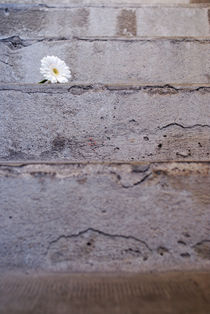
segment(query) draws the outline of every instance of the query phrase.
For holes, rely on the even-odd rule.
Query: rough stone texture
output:
[[[200,3],[209,3],[209,0],[135,0],[137,1],[131,0],[94,0],[80,0],[78,4],[78,0],[42,0],[42,4],[45,5],[45,4],[51,6],[60,6],[64,5],[65,6],[82,4],[89,5],[89,4],[102,5],[129,4],[127,3],[136,4],[142,3],[145,4],[175,4],[179,4]],[[18,4],[16,3],[24,4],[22,3],[29,4],[40,4],[40,0],[4,0],[3,3]]]
[[[65,61],[70,66],[74,80],[86,83],[131,83],[135,82],[144,83],[175,83],[179,84],[184,83],[208,83],[210,62],[209,55],[210,39],[201,40],[187,39],[130,39],[124,38],[120,39],[116,38],[112,39],[108,38],[88,39],[88,38],[68,40],[47,41],[49,40],[38,41],[22,40],[18,37],[14,37],[9,39],[1,40],[0,45],[1,64],[0,81],[6,83],[17,82],[36,83],[42,79],[41,75],[39,71],[40,65],[40,60],[47,55],[56,55]]]
[[[2,85],[0,87],[0,95],[2,102],[0,109],[0,158],[5,160],[20,160],[24,159],[37,160],[51,160],[66,159],[74,161],[91,160],[173,160],[179,159],[196,160],[208,160],[210,152],[210,127],[209,118],[210,114],[209,99],[210,87],[204,87],[140,86],[60,85]]]
[[[117,5],[122,5],[131,4],[137,6],[135,5],[141,4],[148,5],[152,4],[173,5],[178,5],[201,4],[209,4],[210,0],[80,0],[79,5],[83,4],[88,5],[112,5],[110,6]],[[42,5],[57,6],[62,6],[77,5],[78,7],[78,0],[42,0]],[[40,0],[4,0],[3,3],[16,4],[18,3],[23,4],[40,4]]]
[[[16,314],[20,313],[35,314],[42,313],[67,314],[71,313],[78,314],[153,314],[157,313],[166,314],[209,314],[210,302],[210,276],[209,272],[175,272],[177,273],[147,274],[140,274],[136,275],[127,273],[118,275],[114,274],[26,274],[5,274],[0,277],[0,308],[1,314]]]
[[[204,36],[210,36],[208,17],[208,7],[158,7],[157,6],[149,7],[144,6],[135,8],[88,7],[57,9],[42,7],[34,7],[17,5],[15,6],[1,5],[0,10],[0,38],[15,36],[19,36],[24,39],[37,38],[53,38],[77,36],[121,36],[125,37],[140,36]]]
[[[1,204],[0,221],[0,269],[35,269],[75,271],[136,271],[180,269],[209,269],[210,265],[209,243],[210,227],[210,197],[209,193],[210,177],[210,163],[182,163],[175,162],[171,163],[113,163],[34,164],[1,164],[0,171],[0,200]]]

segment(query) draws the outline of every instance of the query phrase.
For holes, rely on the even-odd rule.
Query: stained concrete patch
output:
[[[196,244],[194,247],[194,249],[199,256],[204,259],[210,260],[210,240],[205,240],[201,242]]]
[[[87,8],[82,8],[77,10],[75,16],[73,18],[73,24],[75,24],[75,26],[82,27],[88,26],[88,20],[89,14],[89,10],[85,9]]]
[[[12,7],[8,7],[4,6],[6,7],[0,9],[0,33],[1,37],[5,37],[20,36],[23,38],[31,38],[33,39],[37,37],[40,38],[45,37],[62,38],[69,37],[75,34],[79,35],[81,31],[88,27],[89,10],[85,8],[74,9],[70,10],[66,10],[62,9],[57,11],[54,10],[38,8],[34,7],[30,8],[30,7],[24,9]]]
[[[11,34],[14,34],[19,35],[19,32],[17,32],[17,28],[21,26],[25,33],[40,32],[44,27],[45,29],[47,22],[48,24],[47,16],[47,12],[43,10],[26,10],[28,9],[22,10],[16,10],[13,8],[8,7],[10,8],[5,7],[0,9],[0,32],[1,36],[7,36]]]
[[[203,168],[202,174],[199,167],[193,169],[189,166],[188,168],[187,166],[183,168],[179,167],[179,168],[174,167],[167,171],[168,179],[171,185],[175,189],[182,191],[184,190],[189,192],[190,193],[193,200],[197,203],[198,207],[198,212],[199,210],[202,212],[203,205],[208,207],[210,206],[209,183],[209,169],[207,168]],[[197,175],[192,175],[191,179],[186,186],[186,177],[190,177],[192,173],[195,174],[197,171]],[[159,166],[161,167],[155,170],[159,175],[162,173],[161,166]],[[163,176],[165,176],[166,175],[165,170],[163,170],[164,172]],[[199,174],[201,175],[199,178]]]
[[[136,18],[136,14],[135,10],[129,10],[123,9],[120,13],[117,18],[117,35],[122,36],[136,36],[137,31]]]

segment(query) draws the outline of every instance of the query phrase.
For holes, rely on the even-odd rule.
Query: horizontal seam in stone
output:
[[[178,43],[189,42],[203,44],[209,44],[210,42],[210,38],[208,37],[172,37],[116,37],[86,37],[72,36],[71,38],[61,37],[37,38],[23,39],[19,36],[11,36],[9,37],[2,38],[1,37],[0,42],[5,43],[18,43],[19,47],[15,47],[14,49],[16,50],[33,45],[40,42],[54,42],[58,41],[69,42],[75,41],[98,42],[135,42],[147,43],[149,42],[153,43],[159,41],[159,42],[163,41],[167,41],[172,43]]]
[[[176,163],[181,164],[203,164],[210,165],[210,161],[208,160],[176,160],[170,161],[172,160],[166,161],[159,160],[155,161],[119,161],[115,160],[111,161],[41,161],[43,160],[37,161],[20,161],[22,160],[16,161],[10,161],[0,160],[0,167],[8,166],[9,167],[17,167],[19,168],[24,167],[30,165],[39,165],[60,166],[64,165],[68,166],[75,165],[83,165],[81,166],[90,165],[102,165],[106,166],[127,165],[144,165],[148,164],[153,165],[160,164],[160,165],[164,164],[168,165]]]
[[[201,9],[209,8],[210,4],[206,3],[183,3],[185,4],[180,3],[178,4],[174,3],[168,4],[170,3],[161,3],[157,4],[153,3],[122,3],[122,4],[104,1],[105,2],[100,4],[92,3],[86,3],[79,5],[75,4],[69,5],[58,5],[40,4],[22,4],[14,3],[16,4],[8,3],[9,4],[5,3],[0,4],[0,9],[9,8],[16,10],[35,9],[56,9],[60,10],[65,9],[89,8],[95,8],[118,9],[122,9],[126,6],[126,9],[133,8],[131,9],[137,8],[135,9],[148,8],[155,8],[159,9],[166,8],[178,8],[183,9],[181,8],[193,9],[197,8],[203,10]]]
[[[14,91],[31,94],[40,93],[40,94],[44,93],[48,93],[52,94],[52,91],[54,94],[65,93],[69,93],[73,88],[80,89],[86,91],[95,91],[102,92],[107,90],[111,92],[126,91],[144,91],[155,89],[153,90],[159,89],[166,90],[170,89],[179,92],[196,92],[202,90],[210,92],[210,86],[204,86],[194,87],[195,88],[185,85],[180,87],[176,87],[170,84],[160,85],[141,85],[135,86],[131,84],[131,85],[126,86],[115,84],[112,85],[100,84],[95,83],[90,85],[80,85],[82,84],[76,85],[76,84],[69,87],[66,85],[60,86],[56,85],[52,86],[39,86],[38,84],[30,86],[22,84],[23,85],[16,85],[17,87],[15,89],[14,85],[6,84],[2,85],[0,82],[0,91]],[[171,94],[169,90],[167,94]]]

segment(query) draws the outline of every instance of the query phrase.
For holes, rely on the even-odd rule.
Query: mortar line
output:
[[[111,161],[81,161],[55,160],[45,161],[41,160],[31,161],[26,160],[26,161],[21,160],[13,161],[8,161],[0,160],[0,167],[2,166],[19,167],[23,167],[29,165],[47,165],[51,166],[62,165],[102,165],[106,166],[127,165],[142,165],[169,164],[177,163],[180,164],[205,164],[210,165],[210,160],[187,160],[184,159],[180,160],[170,160],[144,161],[122,161],[115,160]]]
[[[141,42],[145,43],[145,42],[168,41],[174,43],[190,42],[194,43],[207,44],[210,42],[210,36],[126,36],[76,36],[74,35],[70,37],[59,36],[57,37],[50,37],[22,38],[19,36],[14,35],[7,37],[0,37],[0,42],[11,42],[18,40],[20,44],[25,44],[24,48],[40,42],[54,42],[59,41],[68,42],[76,41],[99,42]],[[21,49],[20,47],[16,50]]]
[[[191,84],[184,83],[180,84],[176,83],[168,83],[164,84],[152,83],[140,83],[136,82],[132,83],[122,83],[118,82],[110,84],[111,83],[90,82],[89,84],[85,84],[80,82],[71,82],[67,84],[49,84],[41,85],[37,83],[0,83],[0,91],[4,91],[8,90],[19,91],[27,93],[33,93],[33,89],[39,89],[35,93],[41,93],[50,91],[55,90],[53,91],[67,92],[65,93],[71,92],[71,89],[76,88],[87,90],[85,91],[92,90],[102,89],[111,91],[132,90],[137,91],[149,89],[173,89],[176,91],[198,91],[202,89],[210,89],[210,83],[189,83]],[[25,90],[25,88],[29,88],[29,91]]]
[[[44,9],[56,9],[60,10],[65,9],[89,8],[96,8],[121,9],[125,7],[128,8],[153,8],[187,8],[192,9],[196,8],[201,9],[209,8],[210,4],[208,3],[140,3],[136,2],[130,3],[113,3],[113,1],[108,2],[108,4],[106,0],[104,3],[98,3],[93,1],[92,3],[84,3],[79,5],[73,3],[69,5],[65,5],[59,4],[60,5],[38,4],[30,4],[14,3],[16,4],[10,3],[4,3],[0,4],[0,9],[8,8],[21,10],[37,8]]]

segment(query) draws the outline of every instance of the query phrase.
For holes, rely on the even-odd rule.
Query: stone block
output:
[[[0,270],[14,270],[81,271],[131,271],[136,272],[170,270],[210,269],[209,217],[210,213],[210,197],[209,192],[210,178],[209,174],[210,168],[209,163],[188,162],[152,163],[68,163],[51,164],[26,163],[22,162],[18,164],[1,163],[0,170],[0,201],[1,205],[0,220]]]
[[[193,83],[202,84],[209,83],[209,69],[210,65],[209,56],[210,39],[205,39],[201,40],[193,39],[140,39],[116,38],[112,39],[108,38],[80,38],[69,40],[64,40],[50,41],[46,39],[42,40],[22,40],[18,37],[0,40],[1,67],[0,78],[0,82],[9,83],[16,82],[35,83],[41,80],[40,70],[40,60],[47,55],[56,55],[65,61],[71,68],[74,81],[86,84],[92,83],[127,84],[143,83],[148,84],[161,84],[172,83],[182,84]]]
[[[209,101],[209,86],[197,87],[150,86],[138,85],[134,86],[94,85],[38,85],[1,84],[0,89],[0,95],[2,102],[0,109],[0,158],[6,160],[52,160],[65,159],[74,161],[91,160],[175,160],[183,159],[190,160],[208,160],[210,152],[209,137],[210,128],[209,119],[210,114]]]

